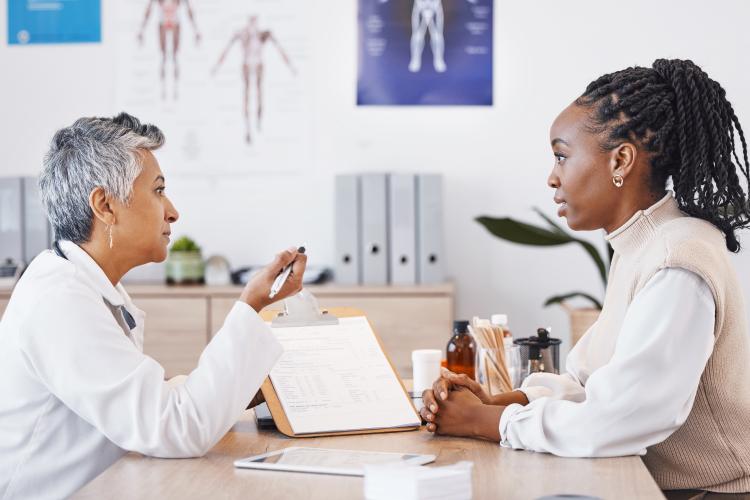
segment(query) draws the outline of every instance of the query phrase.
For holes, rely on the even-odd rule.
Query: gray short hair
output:
[[[155,150],[164,144],[164,136],[160,129],[150,124],[143,124],[136,118],[124,112],[113,118],[88,117],[79,119],[71,126],[58,130],[53,137],[50,148],[44,158],[43,167],[39,180],[41,199],[57,239],[64,239],[79,243],[88,241],[92,233],[93,213],[89,205],[89,194],[99,186],[108,194],[125,204],[129,202],[134,181],[143,168],[138,156],[140,150]]]

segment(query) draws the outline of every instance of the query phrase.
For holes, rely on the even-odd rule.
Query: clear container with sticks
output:
[[[470,332],[474,338],[476,345],[476,379],[490,395],[511,391],[520,384],[521,375],[520,371],[521,367],[520,350],[515,346],[510,346],[506,349],[503,329],[497,325],[493,325],[487,320],[480,319],[475,317],[472,321]]]

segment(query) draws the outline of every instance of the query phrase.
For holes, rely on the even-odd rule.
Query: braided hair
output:
[[[741,125],[722,87],[691,61],[657,59],[650,68],[633,67],[605,75],[590,83],[576,103],[592,110],[589,128],[594,133],[607,133],[601,147],[607,152],[625,141],[636,141],[650,153],[650,187],[656,193],[662,192],[668,179],[672,178],[676,201],[684,213],[711,222],[725,234],[727,248],[734,253],[741,248],[734,231],[750,226],[750,204],[739,177],[750,189],[750,169],[746,142]],[[742,148],[742,160],[738,157],[735,147],[735,135],[739,138]]]

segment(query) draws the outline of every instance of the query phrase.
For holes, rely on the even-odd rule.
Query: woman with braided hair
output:
[[[422,414],[432,432],[497,440],[504,446],[572,457],[604,457],[639,454],[668,498],[745,497],[750,490],[750,433],[746,430],[750,407],[750,351],[744,301],[728,252],[739,252],[738,230],[750,226],[750,209],[747,192],[750,176],[747,147],[743,131],[723,88],[691,61],[659,59],[650,68],[633,67],[602,76],[558,116],[551,127],[551,144],[556,161],[548,179],[561,215],[573,230],[604,229],[614,251],[604,305],[599,318],[569,354],[565,374],[532,374],[519,390],[490,397],[472,380],[447,372],[425,393]]]

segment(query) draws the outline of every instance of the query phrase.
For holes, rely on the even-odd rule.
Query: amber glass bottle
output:
[[[447,369],[455,373],[465,374],[475,380],[475,352],[476,348],[474,340],[468,331],[469,321],[454,321],[454,327],[452,336],[446,347],[446,351]]]

